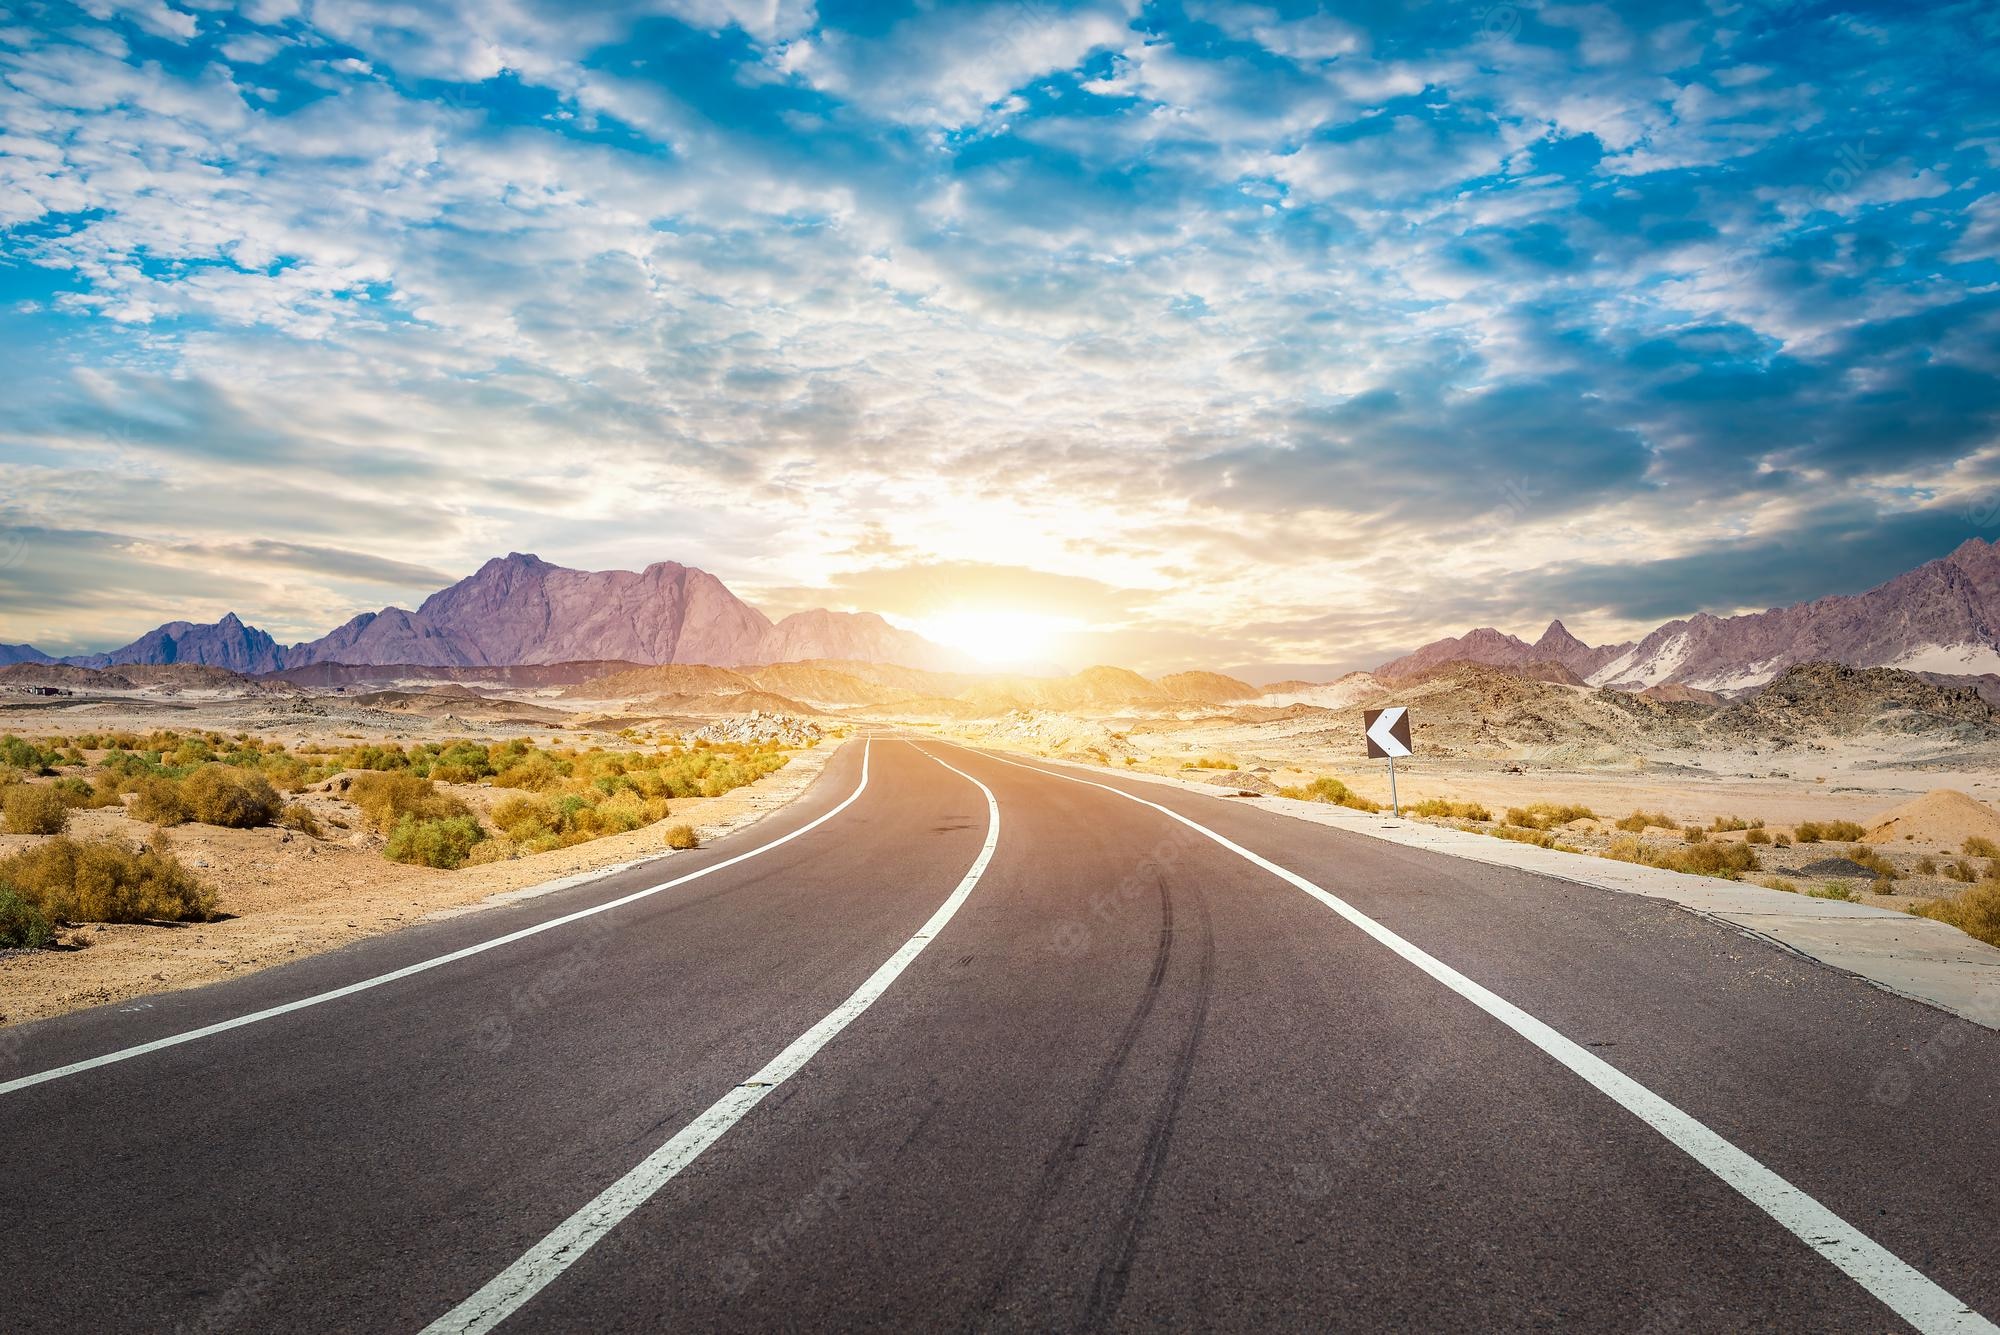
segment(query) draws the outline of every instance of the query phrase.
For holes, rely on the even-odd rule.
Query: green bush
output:
[[[21,784],[0,790],[0,811],[4,811],[4,823],[7,833],[23,835],[58,835],[67,829],[71,810],[59,792],[50,786]]]
[[[424,819],[409,814],[401,817],[390,832],[385,852],[389,860],[444,869],[455,869],[464,865],[473,848],[487,836],[476,819],[469,815]]]
[[[164,848],[132,850],[113,840],[80,841],[61,836],[0,861],[0,882],[8,885],[52,923],[131,922],[154,920],[204,920],[213,914],[215,896]]]
[[[180,792],[191,819],[200,823],[229,828],[251,828],[271,824],[283,807],[283,801],[271,784],[261,773],[211,763],[203,765],[180,783]]]
[[[52,943],[55,936],[54,927],[37,906],[23,897],[10,886],[0,883],[0,948],[40,949]]]
[[[17,768],[32,774],[44,775],[52,773],[55,766],[63,761],[60,750],[44,748],[11,734],[0,736],[0,764]]]

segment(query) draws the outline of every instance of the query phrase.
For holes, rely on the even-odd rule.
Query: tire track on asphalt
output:
[[[1118,1239],[1111,1261],[1098,1271],[1086,1311],[1085,1326],[1102,1326],[1114,1316],[1123,1298],[1148,1212],[1167,1161],[1168,1152],[1205,1027],[1213,986],[1215,942],[1206,894],[1197,883],[1191,892],[1198,914],[1202,943],[1198,962],[1193,1012],[1171,1073],[1160,1109],[1147,1138],[1138,1173],[1124,1206]]]

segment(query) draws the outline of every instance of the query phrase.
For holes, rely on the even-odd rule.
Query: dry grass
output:
[[[1554,834],[1547,831],[1509,825],[1491,826],[1484,827],[1470,824],[1462,824],[1458,828],[1467,832],[1482,834],[1486,836],[1558,851],[1574,853],[1577,849],[1559,842]]]
[[[700,839],[696,830],[689,824],[675,824],[666,830],[664,836],[665,845],[671,849],[684,851],[700,847]]]
[[[1424,818],[1435,818],[1484,822],[1492,819],[1492,812],[1481,803],[1441,798],[1428,798],[1405,809],[1409,816]]]
[[[1772,841],[1772,836],[1760,826],[1753,826],[1746,831],[1744,843],[1752,845],[1769,845]]]
[[[1544,831],[1582,819],[1595,819],[1595,814],[1590,808],[1578,805],[1538,802],[1525,807],[1508,808],[1505,817],[1505,824],[1521,828]]]
[[[1678,872],[1736,880],[1759,867],[1755,852],[1745,844],[1704,842],[1676,849],[1652,846],[1632,837],[1613,840],[1601,855],[1609,859],[1657,867]]]
[[[2000,946],[2000,880],[1986,880],[1951,897],[1926,899],[1913,906],[1910,912],[1949,924],[1988,944]]]
[[[1866,845],[1856,844],[1846,850],[1845,857],[1869,871],[1878,880],[1886,880],[1893,882],[1899,874],[1896,868],[1885,857]]]
[[[1866,832],[1863,827],[1851,821],[1834,820],[1822,822],[1804,822],[1795,827],[1794,836],[1798,843],[1807,844],[1825,841],[1838,842],[1851,842],[1863,838]]]
[[[1640,834],[1649,828],[1675,828],[1676,822],[1667,813],[1661,812],[1648,813],[1642,810],[1637,810],[1615,822],[1615,828],[1628,833]]]
[[[1381,811],[1381,805],[1355,793],[1337,778],[1321,777],[1304,786],[1281,787],[1278,792],[1281,797],[1322,802],[1371,813]]]
[[[1966,838],[1960,852],[1969,857],[1980,857],[1993,858],[2000,857],[2000,846],[1989,838],[1975,836]]]

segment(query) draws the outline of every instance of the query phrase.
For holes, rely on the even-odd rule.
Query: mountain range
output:
[[[1593,647],[1571,634],[1560,620],[1553,621],[1533,643],[1488,627],[1432,643],[1376,669],[1375,676],[1394,680],[1423,676],[1449,662],[1468,661],[1519,670],[1537,664],[1554,664],[1590,685],[1632,691],[1675,686],[1733,696],[1767,684],[1792,667],[1805,662],[1830,662],[1857,668],[1889,667],[1930,674],[1968,677],[2000,672],[2000,547],[1974,537],[1949,554],[1868,591],[1731,617],[1704,614],[1667,622],[1636,641]]]
[[[28,645],[0,645],[0,664],[58,662],[93,668],[127,664],[194,663],[255,675],[327,663],[461,668],[605,660],[642,664],[692,663],[728,666],[808,659],[839,659],[945,670],[963,666],[955,654],[872,613],[807,610],[773,622],[707,572],[668,561],[637,571],[580,571],[513,552],[429,597],[413,612],[396,606],[359,615],[321,638],[286,647],[231,612],[215,623],[170,622],[111,652],[55,660]]]

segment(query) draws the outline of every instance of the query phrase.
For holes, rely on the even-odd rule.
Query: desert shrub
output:
[[[282,827],[317,838],[323,836],[323,831],[318,820],[310,809],[299,803],[292,803],[284,805],[277,818],[277,823]]]
[[[1707,841],[1707,833],[1702,827],[1695,825],[1690,825],[1683,828],[1682,833],[1684,841],[1690,844],[1700,844]]]
[[[1964,859],[1960,859],[1943,868],[1943,874],[1952,879],[1967,883],[1972,883],[1978,879],[1976,871],[1970,862]]]
[[[1953,896],[1923,900],[1911,907],[1910,912],[1947,923],[1986,943],[2000,946],[2000,881],[1985,881]]]
[[[432,781],[402,771],[378,771],[357,775],[347,791],[347,798],[356,805],[378,831],[389,832],[407,818],[419,822],[440,821],[471,817],[470,809],[458,798],[438,790]]]
[[[1809,889],[1806,893],[1810,897],[1842,901],[1853,901],[1857,898],[1851,885],[1844,881],[1833,881],[1824,887],[1815,889]]]
[[[1915,868],[1916,874],[1926,876],[1934,876],[1939,874],[1939,866],[1933,857],[1925,856],[1918,861]]]
[[[232,768],[218,763],[207,763],[180,782],[180,792],[190,819],[205,824],[231,828],[251,828],[271,824],[283,807],[283,801],[268,780],[260,773]]]
[[[471,814],[427,819],[407,814],[399,818],[390,832],[384,853],[392,861],[444,869],[455,869],[465,864],[474,847],[487,836],[478,821]]]
[[[9,885],[52,923],[203,920],[213,913],[215,896],[164,848],[134,850],[111,840],[79,841],[61,835],[47,843],[0,860],[0,882]]]
[[[1795,836],[1798,843],[1815,843],[1825,841],[1852,841],[1861,839],[1866,833],[1864,828],[1854,822],[1837,820],[1821,822],[1803,822],[1795,828]]]
[[[55,934],[53,925],[41,910],[8,885],[0,884],[0,948],[39,949],[52,943]]]
[[[1725,817],[1719,816],[1714,818],[1709,827],[1710,832],[1718,833],[1727,832],[1745,831],[1751,828],[1751,823],[1743,818],[1734,816]]]
[[[1181,769],[1199,769],[1233,771],[1239,768],[1236,762],[1225,757],[1209,755],[1200,757],[1183,762]]]
[[[56,765],[63,761],[59,750],[42,747],[11,734],[0,736],[0,763],[34,774],[46,775],[52,773]]]
[[[537,751],[498,773],[494,778],[495,786],[541,792],[560,788],[569,776],[570,768],[562,765],[546,752]]]
[[[4,812],[4,823],[7,833],[25,835],[59,835],[68,827],[70,809],[59,792],[50,786],[19,784],[0,791],[0,812]]]
[[[1578,805],[1538,802],[1525,807],[1508,808],[1504,817],[1507,825],[1536,830],[1546,830],[1581,819],[1595,819],[1595,814],[1590,808]]]
[[[1856,844],[1848,849],[1845,856],[1870,872],[1877,878],[1893,881],[1898,875],[1896,868],[1883,856],[1868,846]]]
[[[1772,841],[1771,835],[1760,826],[1753,826],[1746,831],[1744,843],[1752,845],[1769,845]]]
[[[1989,838],[1974,836],[1966,839],[1961,849],[1962,854],[1971,857],[1982,857],[1991,858],[2000,857],[2000,846]]]
[[[1648,813],[1641,810],[1634,810],[1631,814],[1616,821],[1615,828],[1630,833],[1642,833],[1649,827],[1674,828],[1676,822],[1665,812]]]
[[[128,810],[133,817],[161,827],[177,825],[190,820],[191,814],[178,779],[165,776],[145,776],[132,781],[134,800]]]
[[[1380,812],[1381,805],[1351,791],[1339,778],[1321,777],[1304,786],[1281,787],[1278,794],[1283,797],[1327,803],[1366,812]]]
[[[1870,886],[1872,892],[1878,895],[1889,895],[1895,893],[1895,883],[1894,878],[1885,876],[1877,876],[1871,881]]]
[[[1794,882],[1781,877],[1772,876],[1762,879],[1757,883],[1767,888],[1788,893],[1799,893],[1799,886]]]
[[[1790,833],[1780,832],[1773,837],[1773,844],[1777,847],[1791,847],[1794,841]]]
[[[699,847],[700,843],[699,835],[690,824],[675,824],[666,830],[663,837],[667,847],[676,850],[687,850]]]
[[[513,859],[520,856],[521,850],[512,840],[503,835],[487,837],[474,845],[464,861],[466,866],[481,865]]]
[[[1492,812],[1480,803],[1468,801],[1463,802],[1442,798],[1429,798],[1405,809],[1411,816],[1473,821],[1491,821]]]
[[[1741,879],[1744,873],[1759,869],[1755,851],[1745,844],[1728,844],[1706,841],[1674,849],[1651,846],[1631,837],[1613,840],[1602,855],[1610,859],[1652,866],[1687,874],[1712,876],[1733,880]]]

